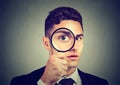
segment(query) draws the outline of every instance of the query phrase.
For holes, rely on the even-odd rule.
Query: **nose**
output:
[[[73,51],[77,51],[80,47],[80,43],[76,40],[74,45],[72,49],[70,50]]]

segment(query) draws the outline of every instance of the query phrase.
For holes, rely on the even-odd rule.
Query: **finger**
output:
[[[56,65],[56,67],[63,70],[67,70],[68,68],[67,60],[57,58],[55,61]]]
[[[57,58],[56,57],[55,62],[57,62],[61,64],[67,65],[67,60],[58,58]]]
[[[66,75],[67,73],[68,67],[69,66],[60,64],[57,68],[58,69],[58,73],[62,76]]]
[[[64,59],[65,55],[64,53],[55,53],[54,55],[53,53],[53,57],[57,58]]]
[[[58,68],[59,69],[66,71],[68,70],[68,66],[66,65],[60,64]]]
[[[67,57],[67,53],[62,52],[58,52],[53,54],[52,53],[51,57],[63,59]]]

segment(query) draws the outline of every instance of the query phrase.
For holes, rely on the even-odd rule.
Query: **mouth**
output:
[[[79,56],[77,55],[70,55],[66,57],[69,59],[74,60],[78,59]]]

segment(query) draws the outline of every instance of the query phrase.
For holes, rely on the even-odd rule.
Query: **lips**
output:
[[[74,60],[78,58],[78,55],[71,55],[67,56],[67,58]]]

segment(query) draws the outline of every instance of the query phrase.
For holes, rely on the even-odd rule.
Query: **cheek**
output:
[[[81,53],[83,49],[84,45],[83,42],[82,42],[79,47],[78,52]]]

